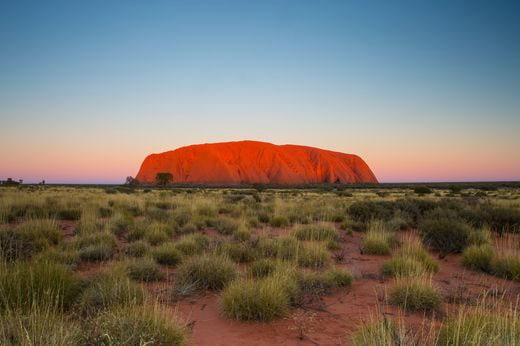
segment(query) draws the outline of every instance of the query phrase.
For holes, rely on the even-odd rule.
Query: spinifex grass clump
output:
[[[13,261],[19,259],[26,259],[50,246],[58,244],[62,239],[62,235],[57,224],[54,220],[44,219],[32,219],[21,224],[14,229],[0,229],[0,258],[9,261]]]
[[[324,272],[302,272],[298,278],[299,286],[303,293],[320,294],[326,294],[331,289],[341,287],[346,287],[350,286],[353,280],[352,274],[346,270],[343,270],[339,268],[332,268]]]
[[[222,293],[221,302],[222,310],[227,317],[240,320],[249,320],[270,321],[280,317],[286,314],[290,306],[291,301],[295,298],[298,293],[298,287],[295,278],[294,271],[280,271],[271,276],[266,277],[262,279],[242,279],[231,282]]]
[[[332,226],[325,224],[312,224],[298,227],[294,232],[294,237],[299,240],[316,241],[337,241],[339,238],[339,234],[337,230]]]
[[[127,266],[127,273],[130,278],[137,281],[149,282],[154,281],[159,281],[165,279],[165,274],[161,270],[160,266],[151,259],[147,258],[139,259],[130,262]]]
[[[77,345],[81,345],[81,329],[78,323],[74,320],[61,313],[61,306],[55,306],[55,301],[50,300],[41,306],[34,305],[27,313],[19,310],[10,310],[3,312],[0,318],[0,345],[10,345],[33,346],[54,345],[58,346]]]
[[[85,345],[162,345],[181,346],[187,344],[185,328],[180,322],[175,320],[166,312],[148,307],[139,307],[129,306],[105,311],[93,320],[86,328],[82,342]]]
[[[137,241],[132,243],[131,243],[126,247],[124,251],[127,256],[136,257],[142,257],[148,253],[150,247],[146,242],[142,241]]]
[[[509,250],[501,253],[497,253],[493,259],[491,263],[491,271],[493,275],[510,280],[516,281],[520,281],[520,251],[516,250]]]
[[[164,265],[168,265],[172,266],[178,264],[181,260],[182,253],[179,251],[173,243],[168,242],[161,245],[153,250],[153,256],[157,263]]]
[[[184,255],[189,256],[201,253],[203,250],[207,249],[208,245],[209,245],[209,241],[207,237],[201,234],[195,233],[197,234],[191,234],[183,236],[177,240],[174,244],[178,251],[179,251]]]
[[[115,307],[129,306],[142,304],[144,300],[144,289],[139,284],[135,283],[128,279],[123,271],[113,269],[96,275],[89,279],[88,286],[82,294],[79,301],[79,305],[82,312],[89,313],[97,313],[100,311]]]
[[[310,268],[315,269],[323,268],[329,265],[331,259],[330,254],[326,247],[318,242],[316,243],[307,244],[298,251],[297,258],[298,264],[302,267]]]
[[[182,292],[193,290],[219,290],[226,286],[227,284],[238,276],[238,268],[233,262],[223,256],[213,255],[201,255],[203,256],[191,257],[180,265],[176,273],[176,287],[177,291]]]
[[[96,232],[90,234],[79,236],[75,240],[75,245],[79,250],[79,255],[82,261],[94,262],[99,261],[105,261],[112,258],[116,249],[116,241],[115,236],[107,232]]]
[[[486,272],[490,272],[491,268],[491,263],[494,256],[494,251],[492,247],[488,245],[472,245],[464,250],[462,257],[462,264],[469,269],[479,271]]]
[[[280,259],[285,260],[290,260],[296,258],[302,247],[300,243],[293,237],[287,236],[289,237],[268,238],[264,237],[260,237],[256,239],[253,243],[253,247],[261,257],[271,257]]]
[[[389,261],[382,265],[381,270],[384,275],[396,277],[397,276],[417,276],[428,272],[432,273],[438,271],[438,264],[428,253],[422,246],[422,244],[414,239],[408,239],[402,246],[394,257]]]
[[[435,311],[439,309],[441,304],[441,298],[437,289],[432,282],[431,277],[425,276],[420,277],[411,277],[397,278],[394,287],[391,289],[389,297],[389,302],[402,308],[409,311]]]
[[[480,301],[476,307],[463,307],[457,312],[455,316],[450,317],[443,323],[438,336],[437,345],[455,346],[462,345],[476,346],[485,345],[518,345],[520,342],[520,318],[518,314],[518,302],[514,302],[512,307],[501,307],[496,304],[489,304],[485,298]]]
[[[372,221],[369,226],[369,230],[365,234],[363,238],[362,251],[364,254],[379,255],[386,255],[390,254],[392,248],[394,248],[398,243],[396,235],[392,232],[387,230],[383,222],[381,221]]]
[[[356,346],[373,346],[380,345],[388,346],[413,345],[413,343],[408,343],[407,333],[402,326],[398,325],[390,319],[385,318],[381,320],[368,323],[360,328],[353,336],[351,342]]]
[[[234,262],[239,263],[245,263],[253,261],[255,259],[255,255],[251,247],[244,243],[228,242],[223,242],[218,245],[216,252],[217,254],[222,255],[229,258]]]
[[[40,262],[34,263],[20,262],[9,264],[0,262],[0,312],[7,310],[22,310],[27,311],[31,309],[35,306],[43,306],[52,302],[62,309],[67,309],[73,304],[76,298],[81,291],[81,286],[79,280],[75,278],[71,271],[64,266],[50,262]]]

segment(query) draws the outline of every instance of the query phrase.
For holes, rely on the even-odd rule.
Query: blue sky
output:
[[[56,182],[119,182],[136,173],[145,155],[195,143],[248,139],[313,146],[361,155],[382,181],[520,180],[520,38],[520,2],[509,1],[436,1],[431,3],[415,1],[151,1],[45,1],[0,1],[0,179],[10,176],[28,181],[46,180]]]

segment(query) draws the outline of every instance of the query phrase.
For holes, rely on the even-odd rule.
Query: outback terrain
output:
[[[520,345],[520,188],[515,185],[488,184],[482,185],[363,187],[340,185],[296,189],[252,188],[192,188],[25,186],[0,188],[0,344],[5,345]]]

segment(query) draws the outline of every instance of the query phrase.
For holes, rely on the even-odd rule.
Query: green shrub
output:
[[[66,267],[55,263],[44,261],[31,264],[24,262],[18,262],[10,264],[4,264],[0,262],[0,312],[9,309],[19,309],[27,311],[36,306],[44,306],[50,302],[55,302],[60,309],[67,309],[72,305],[78,295],[81,291],[81,287],[80,283]]]
[[[19,259],[26,259],[50,246],[60,243],[63,237],[58,225],[54,220],[42,219],[34,219],[21,224],[14,229],[10,229],[0,230],[0,256],[8,261],[13,261]]]
[[[383,264],[381,268],[381,271],[383,275],[395,277],[400,276],[418,276],[424,274],[426,271],[424,266],[417,260],[413,258],[405,256],[394,256],[391,260]]]
[[[58,210],[57,217],[60,220],[66,220],[75,221],[80,219],[82,213],[81,209],[72,208],[68,208],[66,209]]]
[[[391,290],[389,300],[391,304],[399,306],[409,311],[431,311],[438,310],[441,304],[441,297],[437,290],[433,285],[431,279],[424,277],[411,277],[407,278],[397,278],[394,286]]]
[[[236,278],[238,274],[238,269],[236,265],[228,259],[221,256],[211,255],[203,255],[196,257],[191,257],[181,264],[178,269],[176,274],[176,285],[178,290],[185,291],[189,289],[194,290],[220,290],[229,282]]]
[[[420,225],[419,230],[425,244],[433,249],[438,250],[442,256],[452,253],[460,253],[469,243],[469,239],[471,231],[470,227],[461,220],[447,218],[443,219],[431,218],[423,221]]]
[[[209,242],[208,238],[201,234],[191,234],[180,237],[176,243],[175,241],[175,246],[182,254],[187,256],[201,253],[204,250],[209,246]]]
[[[238,230],[239,226],[239,223],[235,220],[229,217],[224,217],[222,216],[217,219],[216,224],[215,226],[218,232],[224,235],[231,235]]]
[[[423,195],[424,194],[428,194],[432,193],[432,191],[429,187],[425,186],[418,186],[414,188],[414,192],[417,194]]]
[[[233,233],[233,235],[234,239],[240,241],[246,241],[250,239],[251,237],[251,231],[246,228],[242,227]]]
[[[132,257],[141,257],[145,256],[148,252],[149,250],[149,246],[146,242],[142,241],[137,241],[132,243],[131,243],[127,246],[125,250],[125,254]]]
[[[233,319],[242,320],[270,321],[284,316],[288,310],[295,291],[297,290],[295,281],[290,278],[278,275],[255,280],[253,279],[245,279],[233,281],[222,293],[221,302],[222,310],[226,316]]]
[[[301,247],[297,240],[293,237],[287,236],[289,237],[267,238],[263,237],[259,237],[253,245],[258,254],[263,257],[274,257],[285,260],[290,260],[295,258]]]
[[[118,309],[109,310],[101,314],[96,318],[87,326],[84,338],[82,344],[87,345],[121,345],[130,346],[155,345],[181,346],[187,344],[185,328],[177,321],[171,318],[168,314],[157,309],[151,309],[147,307],[126,307]]]
[[[384,319],[367,324],[361,327],[352,337],[352,344],[356,346],[377,346],[375,345],[393,346],[408,345],[407,339],[405,331],[400,328],[390,319],[384,318]]]
[[[513,253],[509,253],[497,253],[493,259],[491,263],[491,272],[496,276],[510,280],[516,281],[520,281],[520,255]]]
[[[335,241],[339,240],[339,235],[337,230],[333,227],[329,225],[325,224],[312,224],[310,225],[301,226],[294,231],[294,237],[299,240],[316,241]]]
[[[277,263],[275,260],[271,259],[260,259],[260,260],[253,262],[249,267],[248,274],[253,278],[263,278],[268,276],[274,273],[277,268]]]
[[[134,280],[139,281],[148,282],[164,280],[165,276],[161,270],[160,266],[152,260],[147,258],[136,260],[128,264],[126,269],[129,277]]]
[[[481,245],[490,244],[491,240],[491,233],[489,229],[485,228],[481,228],[481,229],[474,230],[469,234],[468,241],[469,244],[474,245],[480,246]]]
[[[139,285],[129,280],[124,274],[117,271],[113,270],[96,275],[91,279],[88,286],[81,295],[79,305],[82,312],[89,313],[95,313],[115,307],[119,307],[142,304],[144,301],[144,289]]]
[[[324,246],[318,243],[313,244],[301,248],[298,254],[298,264],[302,267],[317,269],[325,267],[329,264],[331,259],[330,254]]]
[[[114,249],[110,245],[104,244],[97,245],[91,245],[83,248],[79,250],[79,256],[82,261],[93,262],[102,261],[106,261],[112,258],[114,254]]]
[[[239,263],[245,263],[253,261],[255,258],[254,254],[250,247],[246,244],[242,243],[222,242],[224,243],[220,243],[216,250],[216,254],[222,255],[229,258],[234,262]]]
[[[389,255],[393,247],[395,247],[397,240],[396,236],[392,233],[388,231],[374,230],[370,230],[363,236],[362,250],[363,254],[378,255]]]
[[[286,216],[274,216],[269,219],[269,225],[272,227],[280,228],[289,226],[290,223]]]
[[[144,238],[146,234],[146,226],[145,222],[141,221],[140,222],[136,222],[130,225],[129,230],[126,237],[129,242],[132,242],[144,239]]]
[[[304,292],[315,294],[326,294],[331,288],[346,287],[351,285],[353,278],[350,272],[337,268],[332,268],[324,272],[305,272],[301,273],[298,279],[300,289]]]
[[[78,251],[74,249],[64,248],[62,249],[50,248],[38,257],[38,261],[47,261],[65,265],[74,270],[81,261]]]
[[[35,306],[27,312],[16,310],[9,310],[5,312],[0,319],[0,345],[42,346],[49,345],[64,346],[81,344],[81,330],[79,324],[65,315],[61,313],[59,308],[52,305],[54,301],[50,300],[43,306]]]
[[[153,256],[157,263],[165,265],[174,265],[178,264],[181,260],[181,254],[174,244],[169,242],[170,243],[165,243],[153,250]]]
[[[505,310],[491,310],[486,306],[479,306],[475,309],[461,308],[456,316],[448,318],[443,324],[440,329],[437,341],[438,345],[454,346],[461,345],[477,346],[484,345],[517,345],[520,338],[520,320],[513,310],[509,311]]]
[[[167,233],[161,230],[155,229],[153,229],[146,232],[145,237],[146,240],[150,245],[155,246],[159,245],[170,240],[170,238]]]
[[[478,246],[476,245],[472,245],[465,249],[462,255],[462,264],[467,268],[478,271],[489,272],[491,268],[491,264],[494,254],[492,247],[488,245],[482,245]]]

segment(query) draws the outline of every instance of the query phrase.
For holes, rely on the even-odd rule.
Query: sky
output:
[[[135,176],[145,156],[192,144],[250,139],[280,144],[299,144],[361,155],[381,182],[484,181],[520,180],[520,1],[304,1],[214,1],[0,1],[0,180],[9,177],[27,182],[70,183],[122,183],[127,176]]]

